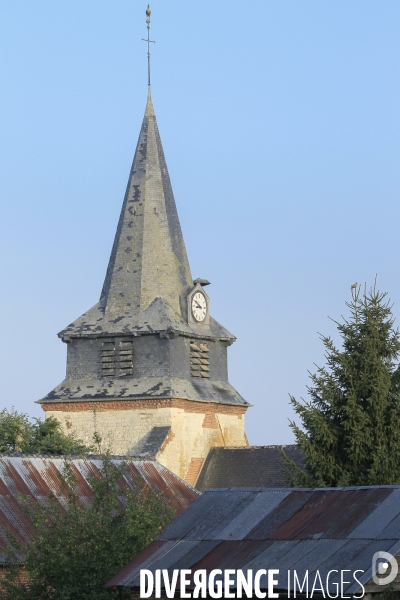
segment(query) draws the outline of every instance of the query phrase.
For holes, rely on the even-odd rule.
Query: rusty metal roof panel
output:
[[[241,569],[245,572],[250,569],[251,569],[255,572],[260,569],[270,569],[279,568],[282,573],[288,568],[284,565],[291,564],[291,557],[296,556],[298,546],[301,542],[290,540],[268,540],[268,543],[261,547],[259,554],[248,558],[244,556],[244,561],[240,567],[239,565],[235,568]],[[260,582],[261,587],[267,587],[267,582],[265,577],[261,577]],[[256,541],[252,540],[253,543],[260,543],[260,540]]]
[[[263,550],[263,548],[271,543],[269,540],[257,541],[249,540],[235,541],[220,541],[205,555],[199,561],[195,563],[192,568],[201,569],[205,569],[209,571],[213,569],[215,564],[222,565],[217,568],[226,569],[231,569],[241,568],[244,562],[257,555]],[[201,542],[204,544],[207,542]]]
[[[331,525],[327,523],[327,527],[324,532],[325,537],[339,538],[348,537],[351,533],[357,527],[383,502],[393,493],[393,489],[387,488],[379,488],[376,487],[368,489],[362,488],[358,490],[354,496],[348,495],[350,501],[342,502],[343,509],[339,518],[335,519]],[[371,532],[366,530],[367,537],[371,537]],[[347,490],[343,495],[347,495]]]
[[[308,498],[307,502],[273,533],[272,537],[276,539],[315,539],[316,537],[339,538],[347,537],[357,523],[361,522],[375,508],[376,503],[385,499],[391,490],[373,488],[369,490],[351,490],[347,491],[337,490],[317,490]],[[331,518],[334,513],[335,519]]]
[[[379,539],[383,539],[383,533],[385,530],[385,535],[390,539],[394,538],[390,525],[393,520],[399,515],[400,497],[400,489],[390,491],[392,492],[381,502],[377,502],[374,510],[359,524],[349,533],[348,537],[353,538],[362,538],[366,537],[371,538],[379,537]]]
[[[60,476],[65,465],[65,457],[26,455],[12,456],[2,454],[0,458],[0,562],[4,562],[5,549],[9,546],[6,532],[10,531],[22,543],[29,541],[35,533],[34,528],[22,507],[21,496],[25,495],[42,504],[48,502],[48,496],[52,493],[60,505],[60,512],[66,507],[67,490],[61,484]],[[117,466],[124,462],[126,466],[120,482],[121,492],[121,501],[123,501],[124,489],[133,488],[137,483],[143,485],[143,481],[153,490],[164,493],[179,515],[200,493],[154,460],[138,460],[122,457],[112,457],[112,463]],[[76,478],[79,496],[84,504],[89,504],[93,495],[89,481],[91,476],[101,476],[101,467],[102,461],[100,457],[87,455],[70,459],[71,468]],[[143,477],[140,483],[139,477]]]
[[[138,478],[142,478],[154,490],[165,494],[167,498],[176,503],[179,507],[181,512],[182,508],[186,508],[193,500],[199,496],[198,492],[184,481],[161,464],[151,459],[145,460],[137,460],[124,457],[113,459],[113,463],[118,466],[125,461],[126,467],[123,477],[123,479],[127,486],[133,489],[136,485]],[[86,478],[91,475],[99,474],[101,466],[101,458],[87,460],[86,457],[76,461],[76,465],[82,472]]]
[[[250,539],[263,539],[270,538],[275,531],[284,524],[295,514],[302,508],[314,491],[308,490],[292,490],[289,494],[284,496],[279,504],[263,518],[259,522],[255,524],[253,529],[245,536]]]
[[[328,538],[334,538],[341,539],[346,538],[353,529],[366,518],[379,502],[383,501],[391,491],[386,489],[371,488],[370,490],[363,489],[353,490],[327,498],[327,504],[316,525],[322,531],[319,535]],[[338,517],[333,520],[329,515],[329,511],[333,511]]]
[[[34,528],[26,513],[21,511],[21,507],[17,500],[11,496],[8,497],[0,496],[0,528],[2,532],[10,531],[21,543],[34,532]]]
[[[260,551],[260,547],[272,542],[246,540],[239,542],[234,541],[230,542],[221,542],[217,540],[205,541],[190,541],[186,540],[178,541],[174,540],[172,546],[170,542],[165,542],[161,552],[153,555],[151,562],[147,561],[146,566],[140,565],[134,570],[131,570],[131,586],[139,586],[139,577],[141,568],[146,568],[153,572],[158,569],[167,569],[171,574],[174,569],[189,568],[193,570],[201,569],[212,570],[213,566],[216,562],[221,566],[218,568],[240,568],[246,558],[250,556],[255,555]]]
[[[33,495],[37,494],[37,487],[32,485],[32,483],[26,480],[24,472],[20,473],[23,469],[20,458],[12,462],[8,460],[0,461],[0,472],[1,488],[0,493],[5,494],[9,493],[16,497],[19,494]]]

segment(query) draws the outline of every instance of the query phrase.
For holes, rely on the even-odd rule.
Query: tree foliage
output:
[[[18,413],[13,407],[9,412],[6,408],[0,411],[0,452],[12,452],[33,453],[54,454],[58,455],[65,454],[78,454],[90,452],[94,449],[87,446],[73,434],[65,434],[58,420],[51,416],[44,420],[35,418],[32,422],[27,414],[23,413]]]
[[[90,482],[93,492],[93,500],[89,503],[82,498],[70,463],[66,462],[62,480],[66,495],[66,511],[60,515],[60,503],[51,495],[46,504],[40,504],[29,498],[24,499],[25,508],[36,530],[36,535],[29,546],[21,547],[14,538],[10,537],[13,549],[22,554],[28,577],[28,583],[19,582],[18,569],[11,569],[2,584],[4,600],[107,600],[114,598],[129,598],[129,590],[121,588],[104,588],[104,584],[108,581],[155,537],[173,517],[173,510],[163,495],[150,490],[139,477],[134,489],[124,489],[122,493],[118,483],[126,467],[124,463],[117,467],[113,465],[109,456],[104,456],[101,477],[91,477]]]
[[[394,323],[391,306],[386,293],[381,293],[374,287],[361,293],[359,288],[354,291],[351,303],[346,303],[351,315],[341,322],[335,322],[342,340],[342,348],[338,349],[330,337],[320,336],[325,348],[326,365],[318,368],[316,373],[310,374],[311,385],[307,388],[311,401],[301,403],[291,396],[291,402],[302,423],[302,428],[294,422],[289,422],[298,443],[306,458],[307,473],[303,473],[287,460],[294,476],[291,482],[296,485],[315,485],[328,486],[400,484],[400,371],[398,363],[400,348],[400,334]]]

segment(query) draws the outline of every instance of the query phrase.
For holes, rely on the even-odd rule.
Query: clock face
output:
[[[201,322],[205,319],[207,311],[207,305],[205,297],[201,292],[196,292],[192,299],[192,313],[194,318],[197,322]]]

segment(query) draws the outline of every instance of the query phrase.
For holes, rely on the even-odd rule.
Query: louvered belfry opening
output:
[[[133,345],[132,341],[120,341],[119,346],[119,377],[129,376],[133,375]]]
[[[106,341],[102,343],[101,358],[101,363],[102,377],[105,378],[124,377],[133,375],[133,341],[118,340],[114,341]]]
[[[115,377],[115,370],[116,366],[115,361],[115,341],[108,341],[107,342],[103,342],[101,359],[102,375],[105,378]]]
[[[210,363],[209,354],[210,350],[207,342],[197,341],[190,341],[190,360],[191,376],[197,378],[201,378],[210,379]]]

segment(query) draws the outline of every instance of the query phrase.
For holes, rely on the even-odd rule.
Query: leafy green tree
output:
[[[113,465],[109,456],[104,456],[101,477],[90,477],[90,483],[94,495],[90,503],[80,492],[70,463],[66,462],[62,480],[66,495],[66,511],[60,514],[60,504],[51,495],[46,504],[39,504],[28,497],[24,501],[26,510],[36,530],[36,534],[29,546],[23,547],[9,535],[14,550],[22,555],[28,578],[25,583],[19,581],[18,568],[11,569],[3,583],[2,600],[103,600],[129,598],[129,590],[122,588],[104,588],[104,584],[109,580],[153,539],[171,519],[174,512],[164,496],[150,490],[139,477],[133,490],[124,488],[122,493],[118,484],[125,469],[125,463],[118,466]]]
[[[400,350],[400,334],[394,323],[392,308],[386,293],[380,293],[375,286],[371,289],[360,294],[360,288],[354,290],[351,303],[346,303],[351,315],[341,322],[335,322],[342,340],[342,348],[338,350],[330,337],[320,336],[325,348],[326,365],[318,368],[316,374],[310,374],[312,384],[307,388],[311,400],[299,402],[292,396],[290,401],[301,420],[301,428],[293,421],[289,422],[298,443],[306,458],[306,472],[301,472],[291,461],[285,460],[293,473],[292,484],[330,486],[400,484],[400,371],[398,363]]]
[[[60,422],[51,415],[43,421],[35,418],[31,428],[31,436],[23,448],[24,452],[61,455],[81,454],[93,451],[93,446],[88,447],[72,433],[66,435],[63,431]]]
[[[27,443],[29,443],[32,425],[27,414],[23,413],[18,413],[13,406],[9,412],[6,408],[0,411],[0,452],[18,452]]]
[[[29,416],[24,413],[18,413],[13,407],[9,412],[6,408],[0,411],[0,452],[12,452],[41,453],[61,455],[62,454],[79,454],[93,451],[93,448],[87,446],[73,434],[65,434],[58,420],[51,416],[44,421],[36,418],[31,422]]]

